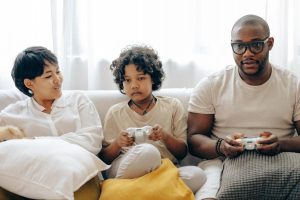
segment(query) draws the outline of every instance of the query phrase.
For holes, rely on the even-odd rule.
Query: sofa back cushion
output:
[[[106,113],[111,106],[125,100],[129,98],[126,95],[122,94],[117,90],[85,90],[81,91],[88,96],[93,102],[98,112],[100,117],[103,124]],[[187,110],[188,103],[192,89],[190,88],[170,88],[166,89],[162,89],[158,91],[154,92],[154,95],[161,96],[168,96],[178,98],[183,104],[186,110]],[[17,90],[0,90],[0,111],[8,105],[22,99],[29,98]],[[72,92],[72,90],[66,90],[63,92]]]

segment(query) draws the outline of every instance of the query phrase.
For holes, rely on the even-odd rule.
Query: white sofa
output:
[[[86,94],[94,103],[98,111],[100,117],[103,125],[105,115],[109,108],[111,106],[123,100],[127,99],[127,96],[122,94],[117,90],[82,90],[82,92]],[[169,96],[178,98],[183,104],[186,110],[187,109],[188,103],[192,89],[193,88],[171,88],[169,89],[162,89],[153,93],[156,95],[165,96]],[[11,90],[0,90],[0,111],[9,104],[28,97],[15,89]],[[190,155],[189,154],[186,158],[181,161],[181,166],[188,165],[197,165],[200,159]],[[65,92],[70,92],[66,90]]]

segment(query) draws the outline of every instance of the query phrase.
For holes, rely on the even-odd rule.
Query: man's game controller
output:
[[[244,149],[249,150],[255,150],[257,146],[257,141],[261,138],[259,137],[253,137],[249,138],[240,138],[235,140],[238,141],[242,143],[244,147]]]
[[[143,143],[147,140],[149,135],[151,134],[152,130],[152,126],[143,126],[145,127],[137,128],[127,128],[126,130],[128,133],[128,137],[134,137],[135,139],[135,143],[140,144],[138,143]]]

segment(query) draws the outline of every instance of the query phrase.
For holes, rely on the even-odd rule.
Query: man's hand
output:
[[[220,148],[221,152],[227,157],[232,158],[237,156],[241,154],[244,150],[244,149],[241,143],[235,140],[244,137],[244,134],[240,133],[233,133],[233,134],[226,136],[226,138],[222,142]]]
[[[257,142],[256,150],[259,152],[263,154],[271,155],[275,155],[279,153],[280,153],[280,145],[278,139],[278,137],[273,134],[269,132],[262,132],[264,133],[260,133],[261,140],[260,138]]]

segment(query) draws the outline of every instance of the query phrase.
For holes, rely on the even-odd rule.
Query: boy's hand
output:
[[[157,125],[154,125],[152,129],[152,133],[150,134],[148,138],[153,141],[157,141],[164,140],[166,136],[166,134],[163,130],[161,126],[159,124],[155,124]]]
[[[125,147],[132,146],[134,142],[134,138],[133,137],[129,137],[127,132],[126,131],[122,131],[116,139],[115,142],[116,140],[116,142],[119,147]]]

